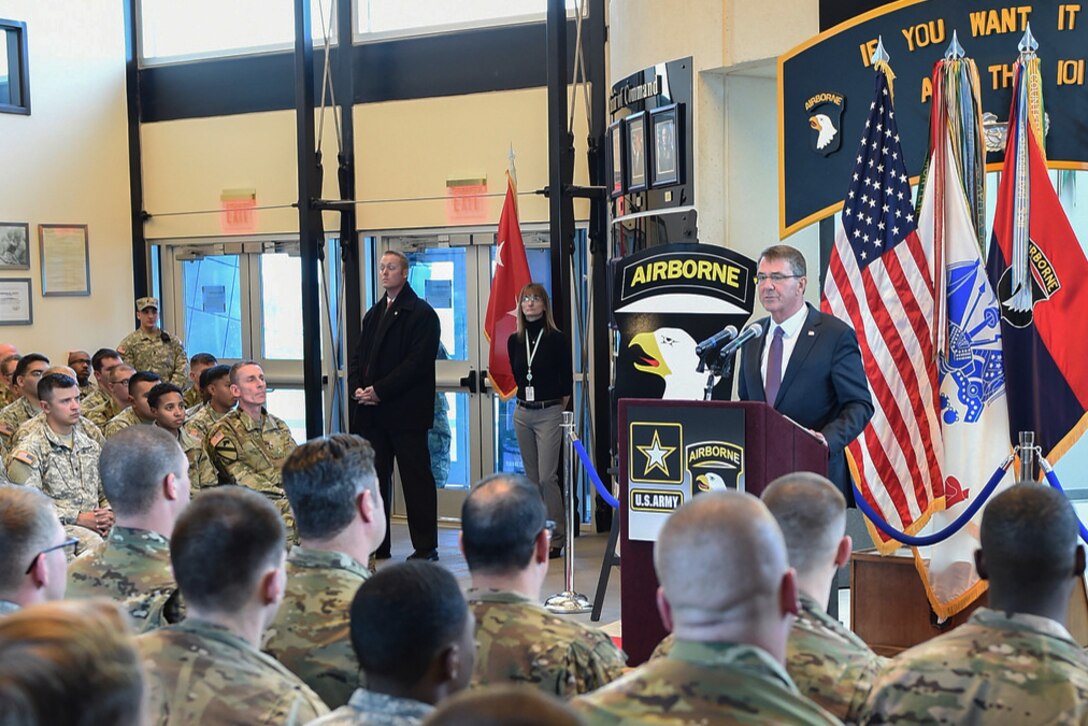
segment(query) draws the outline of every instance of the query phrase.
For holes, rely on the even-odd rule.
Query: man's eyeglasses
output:
[[[75,546],[78,544],[79,540],[75,538],[69,538],[60,543],[42,550],[35,555],[24,574],[29,574],[34,567],[39,557],[55,550],[62,549],[69,547],[73,547],[73,555]]]
[[[121,385],[128,386],[129,382],[130,379],[125,379],[121,380],[112,382],[111,385]]]
[[[776,285],[781,283],[788,279],[803,277],[802,275],[787,275],[779,273],[772,273],[768,274],[762,273],[757,273],[756,278],[757,284],[761,284],[769,280]]]
[[[533,294],[529,294],[521,296],[521,302],[542,302],[543,300],[542,296]]]

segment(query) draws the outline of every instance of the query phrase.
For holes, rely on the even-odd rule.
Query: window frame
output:
[[[470,21],[404,29],[363,33],[359,31],[360,3],[364,0],[351,0],[352,8],[352,41],[355,46],[389,41],[458,33],[467,31],[524,25],[529,25],[545,23],[547,18],[547,12],[529,13],[479,21]],[[567,9],[567,21],[576,19],[577,9]],[[588,17],[590,12],[589,2],[584,2],[584,19]]]
[[[14,50],[5,42],[5,47],[8,57],[8,82],[9,88],[18,82],[19,102],[15,103],[0,102],[0,113],[4,113],[20,115],[31,115],[31,109],[28,58],[28,50],[27,27],[26,22],[7,19],[0,19],[0,29],[5,35],[14,34],[16,38]]]

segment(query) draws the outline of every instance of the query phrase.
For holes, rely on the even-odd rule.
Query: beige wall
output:
[[[13,342],[21,352],[41,351],[54,359],[62,358],[67,349],[113,346],[136,324],[132,310],[131,242],[122,3],[112,0],[81,0],[77,2],[28,2],[24,0],[0,0],[0,17],[25,21],[28,25],[31,116],[0,114],[0,150],[5,176],[0,202],[0,220],[30,223],[30,271],[3,271],[1,278],[31,277],[32,283],[34,325],[0,327],[0,340]],[[37,224],[87,224],[89,231],[91,297],[41,297],[41,273],[37,237]]]
[[[520,191],[530,191],[547,185],[548,165],[546,89],[534,89],[361,105],[355,107],[357,198],[364,200],[406,199],[410,201],[367,203],[358,207],[358,227],[365,230],[437,227],[474,223],[449,218],[445,199],[447,179],[486,178],[489,192],[504,192],[508,152],[514,146]],[[294,111],[275,112],[151,123],[142,125],[145,207],[153,216],[165,212],[218,209],[223,189],[256,188],[258,206],[294,203],[298,195]],[[145,229],[149,240],[222,235],[218,213],[180,216],[154,216]],[[258,210],[256,233],[297,233],[296,209]],[[326,115],[324,142],[324,196],[337,199],[335,131],[331,115]],[[585,156],[587,124],[579,96],[576,118],[576,183],[587,183]],[[522,222],[547,221],[547,199],[523,194],[519,206]],[[497,224],[503,198],[484,199],[485,224]],[[588,209],[583,203],[575,208],[579,218],[588,218]],[[326,215],[326,228],[335,229],[337,215]]]

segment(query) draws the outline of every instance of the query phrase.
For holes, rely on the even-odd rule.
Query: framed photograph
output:
[[[683,183],[682,164],[684,147],[681,141],[682,128],[679,104],[673,104],[650,111],[650,124],[653,141],[652,166],[650,177],[650,183],[652,187],[668,186]]]
[[[28,223],[0,222],[0,270],[26,270],[30,269],[29,252],[29,227]]]
[[[644,111],[629,115],[625,120],[627,144],[627,153],[626,157],[628,172],[626,177],[628,193],[647,189],[647,175],[648,167],[646,135],[647,115]]]
[[[90,291],[88,230],[87,225],[63,225],[43,224],[38,227],[39,233],[42,286],[42,296],[90,296]]]
[[[33,321],[32,311],[31,278],[0,279],[0,325],[31,325]]]
[[[623,195],[625,189],[624,178],[624,147],[623,124],[621,119],[610,125],[608,132],[608,146],[610,177],[609,193],[611,198],[616,198]]]

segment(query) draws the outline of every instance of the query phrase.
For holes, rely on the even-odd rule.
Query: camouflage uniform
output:
[[[89,512],[105,504],[98,469],[100,445],[78,426],[73,427],[70,441],[66,441],[51,429],[44,417],[27,424],[18,441],[18,446],[6,455],[4,463],[12,483],[32,486],[39,489],[52,499],[67,535],[78,539],[77,554],[103,541],[96,532],[76,524],[76,519],[81,512]]]
[[[86,395],[81,395],[81,408],[84,412],[104,405],[106,401],[111,399],[111,396],[100,387],[96,385],[92,385],[92,390],[88,391]]]
[[[87,383],[79,386],[80,392],[80,399],[81,403],[89,398],[94,392],[98,391],[98,388],[93,379],[88,379]]]
[[[417,726],[434,710],[434,706],[413,699],[396,697],[359,688],[352,695],[347,705],[341,706],[328,715],[314,721],[307,726]]]
[[[0,410],[0,446],[5,454],[11,450],[16,432],[22,424],[37,416],[42,410],[39,406],[23,396]]]
[[[221,483],[242,485],[264,494],[279,508],[286,524],[291,541],[297,544],[297,537],[294,533],[294,518],[282,487],[282,464],[291,451],[297,446],[285,422],[269,413],[262,407],[260,421],[256,421],[239,408],[235,408],[211,427],[205,445]]]
[[[116,416],[109,420],[103,430],[104,436],[108,439],[127,427],[141,424],[146,425],[150,425],[154,424],[154,420],[148,421],[141,420],[133,408],[129,406]]]
[[[599,688],[620,676],[625,668],[625,656],[604,633],[553,615],[523,595],[506,591],[470,589],[465,596],[476,617],[477,656],[471,686],[513,683],[531,684],[546,692],[567,698]]]
[[[359,683],[359,665],[350,640],[349,612],[356,591],[369,576],[369,570],[349,555],[294,546],[291,550],[286,561],[287,586],[283,602],[273,623],[265,633],[263,648],[304,681],[332,708],[346,704]]]
[[[182,401],[185,408],[188,409],[195,407],[203,403],[203,397],[197,386],[193,385],[183,391],[182,397]]]
[[[813,599],[802,593],[799,598],[801,609],[792,626],[787,642],[786,671],[801,693],[843,721],[850,723],[857,722],[874,679],[887,660],[877,655],[855,634],[830,615]],[[655,659],[667,655],[675,641],[670,634],[657,646],[650,659]]]
[[[138,636],[135,641],[143,659],[151,696],[152,722],[162,725],[179,726],[186,724],[284,724],[293,713],[295,723],[305,723],[329,712],[317,695],[279,663],[227,629],[207,622],[191,619]]]
[[[185,454],[189,464],[188,471],[191,486],[193,491],[218,486],[218,476],[200,439],[191,435],[184,426],[177,433],[179,444]]]
[[[188,411],[184,426],[192,437],[202,440],[207,440],[211,427],[227,414],[219,414],[210,404],[200,406],[196,412],[190,415]]]
[[[138,371],[152,371],[160,375],[163,382],[170,382],[184,389],[187,382],[187,359],[183,343],[175,336],[170,336],[157,327],[150,335],[139,328],[124,338],[115,350],[121,355],[124,362],[134,367]],[[167,342],[162,341],[165,335]]]
[[[137,631],[144,632],[181,620],[183,616],[180,601],[170,562],[169,540],[158,533],[146,530],[114,526],[103,543],[75,559],[68,568],[67,598],[107,597],[120,603],[130,613]]]
[[[0,599],[0,617],[19,611],[21,608],[17,603],[10,601]]]
[[[6,383],[0,381],[0,409],[9,405],[19,398],[18,394]]]
[[[81,415],[78,424],[88,436],[97,442],[100,446],[104,444],[105,440],[100,428],[87,418]],[[32,418],[20,425],[16,431],[12,439],[12,447],[17,446],[20,440],[32,423],[37,422],[43,423],[46,417],[44,411],[42,411]]]
[[[82,407],[82,414],[101,429],[105,427],[110,420],[122,413],[125,408],[121,406],[111,397],[107,397],[102,403],[91,406]]]
[[[1088,718],[1088,657],[1062,625],[1048,618],[1026,614],[1010,615],[980,607],[964,625],[899,654],[876,678],[861,723],[1022,723],[1026,724],[1085,723]]]
[[[595,692],[573,699],[572,704],[590,726],[621,724],[839,724],[838,720],[800,694],[781,665],[766,652],[755,646],[731,643],[702,643],[682,640],[676,642],[668,656],[651,661]]]

